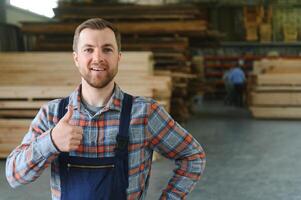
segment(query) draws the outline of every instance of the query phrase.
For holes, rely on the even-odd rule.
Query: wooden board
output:
[[[251,92],[251,105],[257,106],[256,105],[260,106],[264,105],[265,106],[301,106],[301,92],[281,92],[283,93],[275,92]]]
[[[122,51],[139,51],[170,52],[178,52],[182,53],[186,53],[189,45],[189,41],[187,37],[155,37],[157,36],[149,37],[146,36],[142,37],[130,37],[122,36],[122,43],[121,47]],[[35,50],[52,51],[68,51],[72,50],[72,45],[73,39],[72,35],[62,36],[45,35],[42,37],[38,37],[35,46]]]
[[[256,76],[256,84],[259,85],[269,85],[292,86],[292,85],[294,86],[301,85],[301,78],[300,74],[260,74]]]
[[[80,12],[87,13],[91,13],[98,14],[96,13],[111,14],[117,15],[120,13],[129,14],[151,14],[155,15],[160,14],[171,15],[176,14],[180,15],[181,14],[188,14],[197,15],[204,14],[206,10],[201,8],[201,9],[191,4],[182,4],[154,5],[150,5],[128,4],[124,3],[120,4],[109,4],[97,3],[97,0],[92,3],[74,2],[70,3],[66,2],[60,2],[58,8],[54,9],[55,12],[60,11],[58,12],[65,13],[73,12],[82,13]]]
[[[74,86],[41,86],[29,85],[27,86],[0,86],[0,99],[42,99],[40,98],[46,99],[50,99],[60,97],[64,97],[70,94],[76,87]]]
[[[0,109],[0,120],[1,118],[10,119],[33,119],[36,114],[38,113],[38,109]]]
[[[58,72],[67,73],[71,73],[70,78],[73,76],[79,77],[77,70],[74,63],[73,58],[72,52],[36,52],[32,53],[0,53],[0,68],[1,72],[8,73],[27,73],[54,73],[58,74]],[[153,52],[139,52],[133,51],[131,52],[122,52],[121,59],[119,65],[119,70],[122,74],[125,70],[126,72],[133,71],[146,75],[152,75],[154,70],[153,61]]]
[[[200,20],[193,20],[181,21],[175,20],[173,21],[169,21],[151,22],[153,21],[147,23],[143,22],[116,22],[115,25],[122,34],[143,34],[147,35],[154,34],[176,34],[176,33],[186,35],[203,32],[207,29],[207,22]],[[71,22],[22,22],[22,30],[24,33],[39,34],[73,34],[75,30],[79,23]]]
[[[294,73],[301,73],[301,59],[284,59],[281,58],[277,59],[265,59],[258,61],[256,61],[254,62],[253,71],[254,74],[260,74],[264,73],[273,74]]]
[[[26,120],[22,119],[18,120],[17,119],[11,120],[0,119],[0,158],[5,158],[17,145],[21,143],[22,139],[27,131],[31,122],[31,120]]]
[[[274,119],[301,119],[301,107],[250,107],[251,112],[253,116],[253,117],[257,118]]]
[[[287,86],[283,85],[275,86],[266,86],[262,85],[258,86],[256,85],[251,87],[252,91],[261,92],[301,92],[301,86]]]

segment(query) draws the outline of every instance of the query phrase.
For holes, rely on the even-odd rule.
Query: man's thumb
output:
[[[68,111],[67,112],[62,119],[63,120],[67,122],[69,122],[71,120],[73,113],[73,106],[71,105],[68,106]]]

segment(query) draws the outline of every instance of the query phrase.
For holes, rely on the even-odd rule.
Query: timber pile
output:
[[[270,42],[272,39],[272,8],[271,6],[267,7],[261,6],[244,6],[243,11],[244,23],[246,34],[246,38],[244,38],[248,41],[256,41],[259,39],[258,34],[259,33],[261,43],[262,42]]]
[[[115,4],[93,3],[74,3],[60,2],[58,8],[54,9],[55,15],[57,22],[39,23],[23,23],[22,30],[27,35],[28,47],[29,50],[47,51],[70,51],[72,48],[72,43],[75,27],[84,20],[94,17],[100,17],[113,22],[122,34],[122,50],[129,51],[152,51],[154,55],[154,65],[156,70],[172,71],[172,75],[174,84],[173,99],[171,111],[172,116],[177,120],[182,121],[186,120],[188,115],[180,115],[185,111],[177,113],[175,111],[183,110],[187,109],[189,96],[178,96],[177,90],[187,90],[186,86],[190,79],[192,73],[191,68],[190,46],[194,44],[199,44],[203,41],[208,43],[207,37],[216,38],[216,32],[208,31],[207,13],[206,10],[195,5],[179,4],[158,6],[153,5]],[[185,103],[178,104],[180,101]],[[193,38],[193,42],[189,41]],[[177,77],[181,74],[181,78]]]
[[[4,157],[19,143],[28,129],[30,122],[42,105],[52,99],[68,96],[77,86],[80,82],[80,77],[78,72],[73,63],[72,53],[62,52],[57,53],[43,52],[37,52],[33,53],[1,53],[0,56],[0,157]],[[119,73],[116,80],[120,87],[125,91],[131,94],[155,98],[169,110],[169,105],[171,94],[171,78],[168,76],[154,76],[153,63],[153,56],[151,52],[124,52],[119,67]]]
[[[256,61],[254,67],[254,75],[253,75],[248,97],[250,109],[254,117],[259,118],[273,118],[296,119],[300,119],[301,117],[301,59],[286,59],[282,58],[280,59],[264,59],[260,61]]]

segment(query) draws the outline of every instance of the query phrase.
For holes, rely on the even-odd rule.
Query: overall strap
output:
[[[67,113],[68,109],[67,107],[69,103],[69,97],[70,96],[66,97],[60,100],[62,101],[59,102],[58,111],[58,120],[61,120],[66,113]],[[60,155],[60,159],[67,158],[69,154],[66,152],[61,152]]]
[[[129,134],[129,130],[131,115],[132,104],[133,98],[132,96],[125,93],[124,94],[120,118],[119,132],[116,137],[116,142],[117,142],[115,150],[115,160],[116,170],[113,183],[113,187],[111,193],[110,199],[113,200],[119,199],[122,200],[127,199],[126,189],[127,189],[129,185],[128,178],[128,154]]]
[[[126,93],[124,93],[124,98],[123,98],[121,114],[120,120],[119,133],[117,136],[117,149],[122,150],[127,150],[128,142],[128,131],[130,123],[131,114],[132,104],[133,97],[130,95]],[[59,120],[65,115],[67,111],[67,107],[69,103],[69,97],[64,97],[59,103],[58,114],[58,118]]]
[[[116,139],[117,141],[117,148],[118,150],[127,151],[128,141],[128,133],[130,122],[131,115],[132,103],[133,97],[130,95],[126,93],[124,93],[124,98],[123,98],[121,114],[120,121],[119,132]],[[63,98],[59,103],[58,114],[58,118],[59,120],[65,115],[67,111],[67,107],[69,103],[69,97],[65,97],[67,98]]]
[[[121,114],[120,119],[119,132],[116,139],[117,139],[117,150],[126,151],[127,151],[128,144],[128,140],[129,134],[128,134],[131,116],[131,112],[132,106],[133,97],[130,95],[126,93],[124,93],[124,98],[123,98]]]
[[[58,114],[58,120],[59,120],[67,113],[67,109],[66,107],[68,106],[69,102],[69,97],[67,97],[63,98],[59,103]]]

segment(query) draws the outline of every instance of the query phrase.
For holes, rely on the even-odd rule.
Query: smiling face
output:
[[[101,30],[97,30],[86,28],[81,31],[79,35],[77,47],[73,54],[75,64],[79,70],[82,78],[82,83],[90,86],[94,88],[103,88],[110,84],[114,84],[114,78],[118,71],[118,65],[121,55],[119,51],[114,33],[110,28],[105,28]]]

